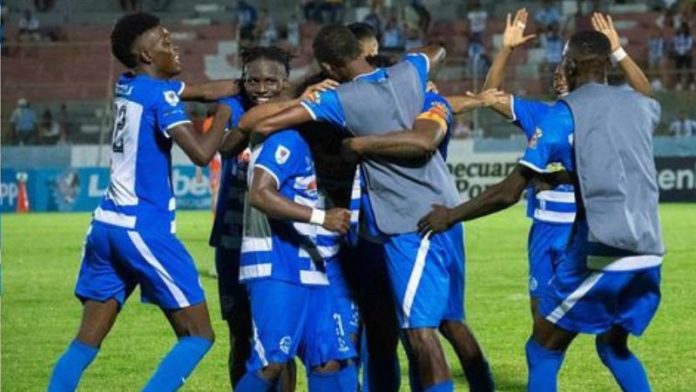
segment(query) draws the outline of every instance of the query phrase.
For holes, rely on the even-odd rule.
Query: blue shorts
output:
[[[397,307],[397,314],[401,328],[437,328],[443,319],[463,319],[464,284],[464,255],[462,225],[456,225],[447,231],[422,238],[418,233],[409,233],[390,236],[384,246],[388,272]],[[449,296],[453,296],[452,302]]]
[[[164,310],[180,309],[201,303],[205,301],[204,293],[199,281],[199,276],[193,260],[180,241],[172,234],[167,231],[138,231],[126,229],[98,222],[93,222],[86,237],[83,256],[75,291],[76,296],[81,300],[91,300],[103,302],[113,298],[122,306],[138,284],[141,288],[143,302],[155,303]]]
[[[353,299],[342,270],[339,260],[336,258],[329,260],[326,264],[327,274],[330,284],[329,288],[331,292],[334,308],[334,312],[333,316],[340,328],[339,337],[347,339],[348,344],[352,344],[351,338],[353,335],[357,336],[360,325],[360,318],[358,309]]]
[[[540,311],[546,319],[563,329],[574,332],[590,334],[601,334],[618,325],[635,336],[641,335],[646,329],[656,312],[661,299],[660,288],[661,270],[660,266],[640,270],[626,271],[610,271],[592,270],[587,267],[587,230],[581,227],[575,235],[571,245],[562,256],[549,285],[543,292],[540,303]]]
[[[531,298],[539,299],[543,290],[547,286],[550,281],[562,255],[566,250],[572,230],[572,224],[547,223],[542,221],[534,220],[529,232],[528,245],[529,279],[529,294]]]
[[[248,319],[250,313],[248,295],[244,284],[239,283],[240,249],[229,249],[219,246],[215,248],[215,263],[217,275],[218,287],[218,292],[220,301],[222,320],[230,320],[235,317],[241,317]]]
[[[276,280],[264,279],[252,281],[246,284],[249,293],[252,315],[253,337],[251,356],[247,363],[247,372],[253,372],[259,370],[271,363],[286,363],[298,355],[308,369],[322,365],[329,361],[355,357],[355,352],[349,344],[340,345],[339,333],[339,325],[333,317],[333,304],[329,286],[304,286]]]

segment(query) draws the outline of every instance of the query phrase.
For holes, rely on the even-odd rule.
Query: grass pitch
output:
[[[2,369],[0,385],[3,391],[45,391],[53,364],[75,334],[81,316],[81,307],[73,294],[84,234],[90,221],[90,214],[27,214],[2,216],[2,236],[3,298],[1,336]],[[524,344],[531,328],[526,287],[526,242],[529,223],[519,207],[467,224],[467,317],[491,363],[499,391],[524,391],[526,379]],[[696,288],[696,208],[692,205],[662,205],[662,220],[668,251],[662,273],[663,301],[655,320],[642,338],[633,340],[632,349],[643,360],[655,391],[696,391]],[[95,361],[86,372],[80,385],[81,391],[136,391],[141,389],[161,358],[176,340],[157,307],[140,304],[137,291],[128,302]],[[206,245],[212,219],[208,212],[180,212],[178,218],[179,236],[197,261],[209,302],[213,322],[218,338],[216,344],[185,385],[184,391],[229,391],[226,368],[227,348],[227,330],[219,315],[216,281],[207,274],[213,267],[213,251]],[[571,347],[560,375],[560,391],[612,391],[619,390],[596,356],[592,338],[582,335]],[[455,356],[448,346],[447,351],[458,390],[468,390]],[[402,358],[402,390],[407,391],[406,362]],[[298,391],[307,390],[303,374],[298,376]]]

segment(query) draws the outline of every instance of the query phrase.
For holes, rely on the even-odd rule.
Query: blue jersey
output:
[[[562,102],[550,103],[512,97],[512,110],[514,123],[524,131],[528,141],[528,146],[521,163],[534,169],[539,172],[545,172],[561,170],[573,170],[572,149],[572,137],[573,123],[570,111],[566,104]],[[543,191],[536,193],[532,188],[528,189],[528,216],[540,221],[552,223],[572,223],[575,218],[576,207],[573,185],[563,184],[552,190]],[[555,147],[550,147],[548,143],[557,143]],[[545,143],[540,143],[543,138]]]
[[[237,249],[241,248],[244,202],[244,198],[247,188],[247,174],[249,161],[251,157],[251,151],[247,148],[237,156],[222,159],[221,182],[219,189],[218,200],[215,213],[215,219],[210,239],[210,246],[219,246],[229,249]],[[220,99],[219,104],[226,105],[231,109],[231,115],[227,125],[228,130],[236,128],[239,120],[244,114],[249,106],[246,100],[240,95]]]
[[[168,231],[174,232],[175,201],[171,180],[171,154],[172,142],[167,131],[178,125],[190,122],[179,96],[185,85],[179,81],[155,79],[141,74],[123,73],[115,86],[113,110],[114,114],[114,123],[110,175],[110,183],[103,200],[93,215],[96,221],[130,229],[160,230],[164,228]]]
[[[319,226],[309,223],[284,221],[268,218],[248,205],[245,214],[245,230],[242,245],[242,252],[240,272],[240,281],[263,278],[269,278],[299,284],[328,285],[321,248],[317,248],[317,236],[319,232]],[[273,134],[262,143],[254,148],[250,165],[249,184],[253,179],[253,170],[259,168],[270,174],[275,180],[280,194],[291,201],[313,208],[317,207],[318,197],[316,177],[312,156],[308,145],[296,130],[291,129]]]

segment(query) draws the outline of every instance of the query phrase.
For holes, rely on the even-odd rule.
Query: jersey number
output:
[[[120,104],[114,103],[113,114],[114,112],[114,123],[113,138],[112,149],[114,153],[123,153],[124,149],[124,142],[126,123],[126,115],[127,109],[125,104]]]

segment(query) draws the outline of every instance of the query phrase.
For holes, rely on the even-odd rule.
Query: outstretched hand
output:
[[[507,13],[506,26],[502,41],[503,47],[514,49],[530,40],[534,39],[537,35],[533,34],[529,35],[524,35],[528,17],[527,9],[523,8],[517,11],[513,21],[511,18],[511,14]]]
[[[431,233],[438,233],[447,230],[452,224],[450,217],[450,209],[442,205],[434,204],[431,212],[419,220],[418,225],[418,231],[421,236],[425,236]]]
[[[508,93],[497,89],[489,89],[483,91],[478,94],[475,94],[471,92],[466,92],[467,96],[473,97],[479,101],[481,106],[486,107],[492,106],[497,104],[501,104],[505,103],[509,95]]]
[[[614,26],[613,21],[610,15],[604,15],[598,12],[594,12],[592,16],[591,21],[594,29],[600,32],[605,35],[608,39],[610,43],[612,52],[620,48],[620,38]]]

